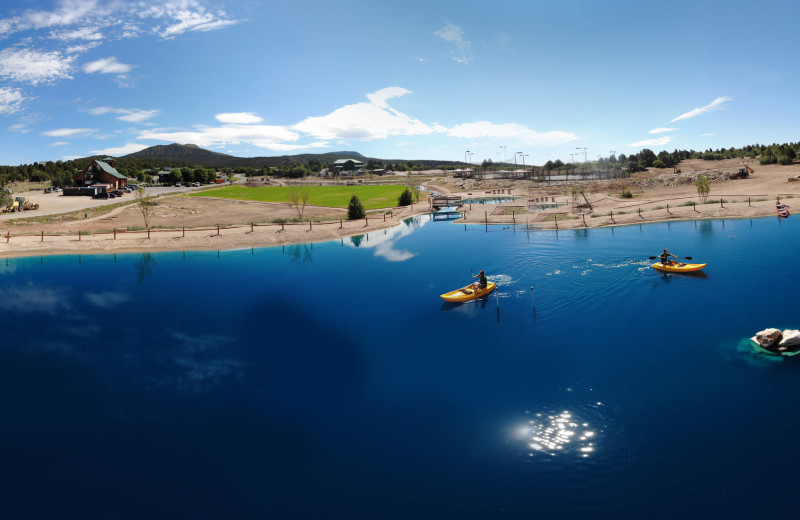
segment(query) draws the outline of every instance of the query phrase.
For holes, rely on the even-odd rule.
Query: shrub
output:
[[[778,164],[785,165],[789,165],[793,164],[793,162],[791,158],[785,155],[778,155],[777,160]]]
[[[357,195],[353,195],[349,203],[347,215],[348,215],[348,220],[355,220],[363,218],[366,216],[365,210]]]
[[[399,206],[409,206],[413,201],[413,195],[407,187],[399,196],[398,203]]]
[[[621,194],[621,198],[632,198],[632,193],[629,191],[625,191]]]
[[[665,168],[666,166],[664,162],[660,159],[657,159],[653,161],[653,167],[658,168]]]

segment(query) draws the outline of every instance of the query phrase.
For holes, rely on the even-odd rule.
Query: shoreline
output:
[[[186,231],[196,236],[182,236],[182,230],[157,230],[159,237],[125,238],[112,239],[105,235],[83,235],[80,241],[73,236],[64,236],[64,240],[39,242],[38,236],[16,237],[16,243],[7,244],[0,242],[0,258],[21,258],[43,256],[130,254],[153,252],[199,251],[229,251],[327,242],[375,232],[399,226],[404,219],[433,213],[428,210],[419,210],[395,219],[364,225],[359,221],[345,221],[342,229],[323,229],[327,224],[318,224],[316,229],[309,230],[298,224],[287,225],[284,230],[260,229],[249,231],[249,226],[221,228],[225,233],[218,235],[207,228]],[[605,223],[584,226],[582,219],[563,221],[558,228],[549,221],[546,226],[531,226],[523,222],[500,221],[493,219],[486,222],[461,218],[447,221],[451,224],[485,226],[513,226],[528,227],[527,231],[563,231],[581,229],[598,229],[647,224],[662,224],[666,222],[683,222],[702,220],[769,218],[777,215],[759,211],[750,214],[712,214],[690,218],[678,217],[627,222]],[[143,234],[147,231],[130,231],[129,234]],[[576,223],[580,225],[562,225],[568,222]]]

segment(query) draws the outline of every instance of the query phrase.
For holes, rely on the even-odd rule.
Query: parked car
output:
[[[118,197],[122,197],[125,192],[122,191],[122,190],[116,189],[118,190],[113,190],[111,193]]]
[[[174,186],[177,187],[181,187],[181,183],[180,182],[176,182]]]
[[[108,199],[109,198],[114,198],[117,196],[112,192],[108,192],[110,193],[105,193]]]
[[[105,192],[101,192],[96,194],[91,198],[98,199],[108,199],[109,197],[109,193]],[[112,195],[111,195],[112,197],[114,196]]]
[[[200,187],[200,183],[199,182],[195,182],[191,185],[194,187]]]
[[[53,187],[53,191],[56,192],[61,192],[62,190],[62,188],[58,187]]]

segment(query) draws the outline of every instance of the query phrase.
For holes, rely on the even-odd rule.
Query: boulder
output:
[[[796,350],[800,348],[800,330],[786,329],[788,330],[783,331],[781,339],[777,345],[778,350],[783,351],[790,350],[788,351]]]
[[[781,331],[777,329],[773,328],[769,328],[756,333],[754,340],[762,347],[768,349],[772,348],[781,341],[783,335]]]

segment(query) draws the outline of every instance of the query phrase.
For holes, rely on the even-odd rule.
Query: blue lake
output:
[[[3,259],[0,263],[2,334],[0,353],[2,468],[0,514],[6,518],[637,518],[790,516],[795,507],[781,488],[792,485],[800,459],[791,437],[800,427],[800,417],[790,405],[800,385],[800,358],[770,358],[755,354],[741,341],[766,327],[800,328],[800,279],[791,265],[800,245],[797,218],[686,222],[563,232],[527,232],[520,228],[435,222],[424,216],[393,229],[350,240],[255,250]],[[459,305],[445,304],[438,295],[470,282],[472,270],[484,269],[499,289],[486,300]],[[666,248],[710,265],[698,276],[660,275],[646,258]]]

